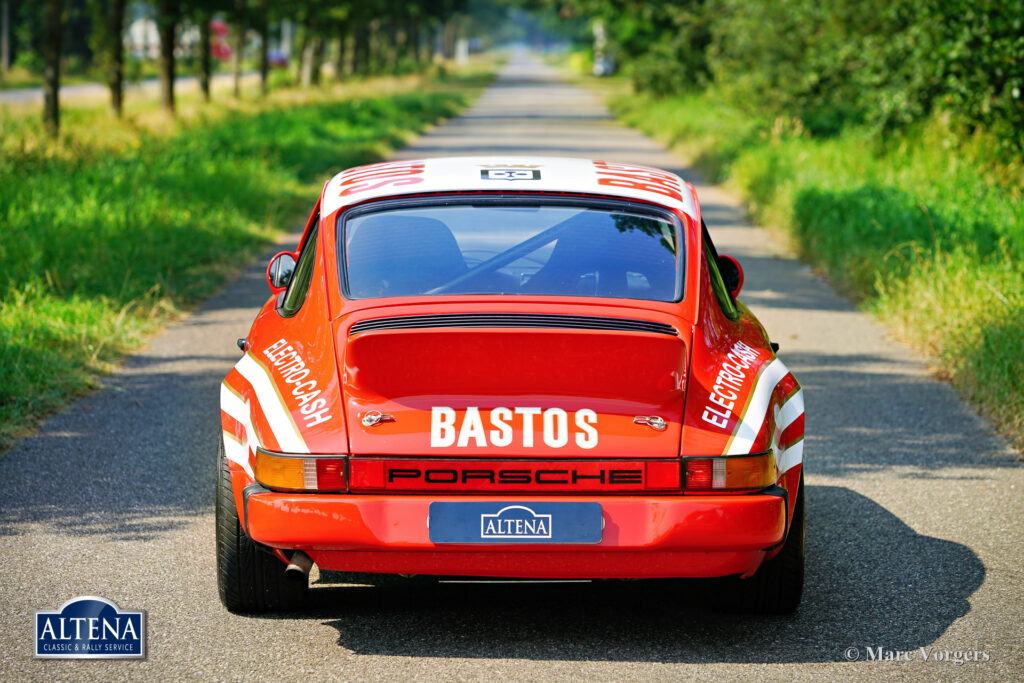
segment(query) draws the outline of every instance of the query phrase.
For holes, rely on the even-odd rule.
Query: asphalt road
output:
[[[886,337],[887,332],[774,245],[767,232],[748,225],[734,197],[701,181],[698,174],[653,142],[614,123],[595,96],[559,81],[553,71],[519,55],[471,110],[420,139],[400,157],[489,152],[565,154],[644,163],[670,168],[695,181],[720,250],[737,255],[747,271],[744,298],[782,345],[782,356],[804,385],[806,396],[807,581],[803,606],[793,618],[762,618],[719,613],[701,603],[701,585],[646,583],[501,584],[373,587],[314,585],[314,609],[298,617],[250,617],[229,615],[217,601],[214,573],[213,514],[214,453],[219,430],[218,383],[239,355],[233,341],[243,335],[267,292],[259,262],[190,317],[169,328],[106,382],[108,388],[76,402],[0,459],[0,606],[0,680],[124,679],[446,679],[579,680],[864,678],[1021,680],[1022,674],[1024,472],[1015,454],[942,383],[933,380],[919,357]],[[32,614],[83,594],[99,595],[148,614],[148,658],[144,661],[61,661],[32,659]],[[909,652],[910,662],[846,661],[847,654],[865,659],[868,647]],[[984,662],[934,661],[945,650],[986,653]]]

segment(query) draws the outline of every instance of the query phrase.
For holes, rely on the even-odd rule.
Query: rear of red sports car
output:
[[[789,612],[799,603],[803,560],[802,409],[799,386],[777,358],[757,320],[734,299],[739,273],[732,260],[720,258],[696,217],[649,202],[606,197],[496,194],[405,197],[368,202],[326,216],[314,211],[298,253],[283,255],[283,277],[270,283],[278,293],[261,311],[244,345],[245,355],[221,387],[224,446],[218,495],[218,570],[222,598],[231,610],[257,610],[293,607],[302,597],[311,563],[328,570],[441,576],[575,578],[736,577],[732,591],[740,608]]]

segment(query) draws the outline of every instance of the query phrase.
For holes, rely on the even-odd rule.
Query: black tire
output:
[[[230,476],[222,442],[218,449],[218,469],[216,497],[216,567],[220,600],[229,611],[250,613],[288,611],[300,609],[304,605],[309,581],[286,577],[284,564],[267,549],[252,541],[240,525],[232,489]]]
[[[803,479],[801,475],[790,531],[780,552],[770,560],[764,563],[754,576],[748,579],[731,579],[723,589],[722,602],[726,608],[739,612],[782,615],[795,612],[801,600],[804,576],[804,560],[805,528]]]

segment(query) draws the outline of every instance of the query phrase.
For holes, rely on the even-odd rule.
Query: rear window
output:
[[[624,207],[540,204],[449,204],[402,206],[345,214],[339,234],[344,253],[343,280],[348,297],[357,299],[386,297],[485,294],[630,298],[657,301],[676,301],[682,298],[680,267],[682,259],[679,223],[671,214]]]

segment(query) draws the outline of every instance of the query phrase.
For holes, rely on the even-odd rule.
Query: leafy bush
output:
[[[706,83],[708,71],[705,53],[710,37],[705,0],[682,0],[675,2],[648,2],[641,0],[577,0],[577,14],[600,21],[608,40],[610,51],[617,61],[626,62],[636,89],[661,96],[700,88]],[[564,10],[574,3],[566,3]]]
[[[932,0],[925,15],[925,25],[933,27],[937,34],[934,46],[929,55],[936,63],[941,80],[935,91],[940,98],[939,105],[957,113],[970,125],[983,127],[998,137],[1007,148],[1024,151],[1024,0]]]
[[[576,50],[569,54],[567,65],[571,72],[580,75],[591,75],[593,66],[593,58],[592,53],[588,50]]]
[[[702,95],[658,100],[633,95],[616,99],[612,109],[626,121],[670,143],[676,143],[720,179],[727,179],[740,189],[758,221],[785,229],[802,257],[825,268],[834,282],[892,325],[909,341],[930,353],[962,393],[996,421],[1008,436],[1024,447],[1024,383],[1010,379],[1024,377],[1024,358],[1019,347],[1024,335],[1024,169],[1021,164],[1002,166],[993,162],[999,143],[992,135],[978,135],[958,146],[947,144],[953,133],[939,116],[879,142],[873,128],[857,126],[829,139],[813,139],[797,127],[747,115],[708,91]]]
[[[40,55],[34,51],[23,51],[18,54],[14,61],[13,66],[23,69],[33,74],[41,74],[43,71],[44,63]]]
[[[998,140],[1004,160],[1019,157],[1024,148],[1024,0],[688,0],[676,2],[648,2],[632,0],[518,0],[524,4],[556,5],[574,21],[583,16],[602,22],[615,55],[639,91],[664,96],[689,92],[713,81],[715,90],[747,113],[799,118],[805,130],[818,135],[836,135],[845,127],[867,124],[878,133],[887,133],[930,118],[935,111],[945,112],[966,138],[980,127]]]
[[[675,40],[670,42],[659,42],[632,63],[631,73],[633,85],[638,91],[647,92],[658,97],[699,90],[706,84],[707,77],[706,68],[702,53],[691,51],[683,40]]]
[[[936,108],[949,111],[957,121],[970,128],[984,126],[1008,149],[1024,150],[1024,0],[845,0],[827,3],[811,0],[748,3],[741,0],[713,0],[712,40],[708,50],[710,67],[719,90],[748,111],[800,117],[810,132],[835,135],[844,126],[866,122],[883,132],[927,119]]]
[[[277,89],[297,85],[297,80],[290,70],[286,69],[276,69],[268,72],[268,87],[271,89]]]

